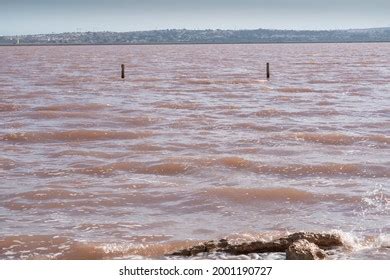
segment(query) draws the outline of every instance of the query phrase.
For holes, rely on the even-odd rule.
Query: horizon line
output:
[[[351,31],[355,30],[357,31],[362,30],[385,29],[390,29],[390,26],[384,26],[380,27],[367,27],[351,28],[329,29],[289,29],[267,28],[241,28],[237,29],[231,28],[232,29],[210,28],[195,29],[181,28],[173,28],[151,29],[140,30],[124,31],[112,31],[108,30],[90,31],[68,31],[45,33],[18,34],[8,35],[0,35],[0,37],[27,36],[48,35],[52,35],[72,33],[105,33],[103,32],[112,33],[125,33],[142,32],[165,31],[179,30],[194,31],[243,31],[267,30],[276,31],[287,31],[306,32],[310,32],[333,31]]]

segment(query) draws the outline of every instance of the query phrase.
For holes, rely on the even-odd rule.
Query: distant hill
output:
[[[390,42],[390,28],[372,28],[370,29],[330,30],[316,31],[278,30],[265,29],[247,30],[194,30],[178,29],[128,32],[82,32],[51,34],[28,35],[16,36],[0,36],[0,45],[33,44],[47,44],[51,45],[62,44],[167,44],[171,43],[176,44],[199,43],[298,43],[345,42]]]

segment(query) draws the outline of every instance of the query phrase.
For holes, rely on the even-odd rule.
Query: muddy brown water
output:
[[[278,45],[209,45],[0,47],[0,259],[160,258],[165,254],[204,240],[227,237],[239,240],[267,239],[296,231],[338,231],[349,245],[333,258],[386,259],[390,258],[390,189],[390,44],[282,44]],[[265,63],[271,64],[271,80],[265,80]],[[120,79],[122,63],[126,65],[126,80]]]

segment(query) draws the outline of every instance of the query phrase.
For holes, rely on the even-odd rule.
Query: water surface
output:
[[[390,44],[282,44],[275,45],[82,46],[30,47],[0,47],[0,259],[63,258],[161,258],[165,253],[205,240],[227,237],[239,240],[270,238],[297,231],[339,231],[351,246],[333,256],[337,258],[389,258],[390,208],[389,178],[390,174]],[[271,80],[265,80],[265,62],[271,63]],[[126,80],[120,80],[120,66],[126,64]]]

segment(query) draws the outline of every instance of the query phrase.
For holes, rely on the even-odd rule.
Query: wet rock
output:
[[[288,240],[283,239],[279,239],[274,241],[269,242],[257,241],[248,243],[244,243],[236,245],[230,245],[230,244],[224,248],[218,248],[218,251],[223,252],[224,252],[235,255],[239,255],[255,253],[263,253],[282,252],[288,249],[289,244]]]
[[[299,232],[290,235],[286,238],[289,240],[289,243],[292,243],[298,240],[299,240],[303,239],[308,241],[311,243],[313,243],[319,247],[325,249],[329,249],[332,247],[342,246],[343,244],[341,238],[338,234],[320,233],[311,233]]]
[[[220,239],[218,245],[216,245],[220,248],[225,248],[229,246],[228,240],[226,239]]]
[[[174,256],[194,256],[200,253],[206,253],[221,252],[233,255],[246,255],[256,253],[264,253],[287,252],[290,250],[289,256],[292,258],[307,257],[311,254],[313,255],[313,259],[325,258],[326,254],[323,250],[327,250],[339,246],[343,245],[342,241],[339,235],[335,234],[298,232],[269,242],[263,241],[257,241],[246,243],[236,244],[232,244],[226,239],[222,239],[217,242],[213,241],[209,241],[190,248],[178,251],[170,254]],[[301,255],[299,250],[303,253]],[[305,247],[308,243],[309,245]]]
[[[194,256],[200,253],[209,253],[214,252],[217,247],[217,243],[216,245],[214,241],[209,241],[192,247],[187,249],[185,249],[175,252],[170,255],[174,256]]]
[[[286,259],[289,260],[316,260],[325,259],[327,255],[324,250],[320,249],[316,244],[312,243],[305,239],[300,239],[291,244],[288,248],[286,252]]]

